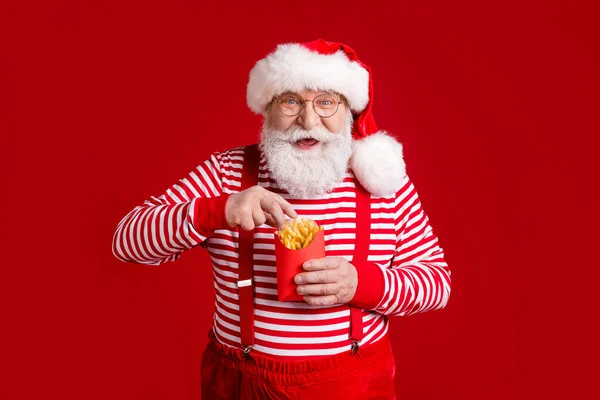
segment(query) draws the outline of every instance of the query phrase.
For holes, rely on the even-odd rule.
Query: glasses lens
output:
[[[278,103],[281,110],[285,115],[292,116],[297,114],[301,111],[302,107],[302,99],[298,95],[294,94],[285,94],[281,96],[280,95]]]
[[[334,95],[330,94],[324,94],[318,96],[314,98],[313,103],[316,111],[320,116],[327,117],[331,116],[336,113],[339,106],[338,100]]]

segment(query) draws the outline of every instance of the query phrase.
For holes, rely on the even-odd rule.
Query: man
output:
[[[404,316],[445,307],[450,294],[450,271],[405,169],[401,144],[384,132],[378,131],[371,113],[373,98],[370,71],[347,45],[319,40],[308,43],[282,45],[255,65],[250,74],[247,90],[248,107],[265,117],[259,145],[216,153],[159,197],[152,197],[129,213],[120,223],[114,236],[113,252],[120,260],[155,265],[176,260],[182,252],[200,244],[209,251],[212,261],[216,294],[214,326],[202,362],[202,398],[213,399],[348,398],[395,398],[394,379],[395,364],[388,337],[388,315]],[[308,260],[294,280],[304,302],[278,302],[273,232],[289,218],[309,217],[325,229],[326,258]]]

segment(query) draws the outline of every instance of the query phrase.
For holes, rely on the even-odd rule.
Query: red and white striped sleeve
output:
[[[359,278],[359,289],[361,288],[361,274],[363,277],[362,290],[358,290],[356,296],[363,308],[369,308],[383,314],[403,316],[440,309],[446,306],[451,292],[451,275],[449,267],[445,261],[443,249],[438,245],[438,238],[434,235],[427,216],[423,209],[416,190],[410,179],[407,176],[395,199],[395,214],[396,246],[395,255],[389,264],[371,263],[357,267]]]
[[[222,154],[214,153],[210,158],[197,167],[158,197],[153,196],[141,205],[136,207],[121,220],[116,229],[112,245],[113,254],[121,261],[152,265],[157,265],[177,260],[183,251],[190,249],[200,244],[217,229],[224,227],[225,222],[225,204],[230,194],[223,194],[221,177],[222,165]]]

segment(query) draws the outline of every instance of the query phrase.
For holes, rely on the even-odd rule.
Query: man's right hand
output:
[[[256,185],[241,192],[231,195],[227,201],[225,208],[226,220],[231,228],[235,228],[239,226],[243,229],[248,231],[265,223],[277,229],[281,228],[284,224],[286,219],[284,214],[286,214],[291,218],[296,218],[297,214],[290,203],[277,194],[269,191],[258,185]]]

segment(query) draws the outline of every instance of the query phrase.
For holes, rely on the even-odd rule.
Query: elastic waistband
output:
[[[362,345],[357,352],[352,355],[349,350],[338,354],[295,361],[295,360],[286,361],[251,352],[250,357],[246,357],[241,349],[229,347],[221,343],[216,339],[212,330],[209,330],[209,341],[206,351],[212,353],[220,363],[226,366],[254,376],[256,378],[275,384],[289,386],[302,385],[334,378],[341,375],[368,368],[372,365],[387,359],[393,356],[388,334],[374,343]]]

